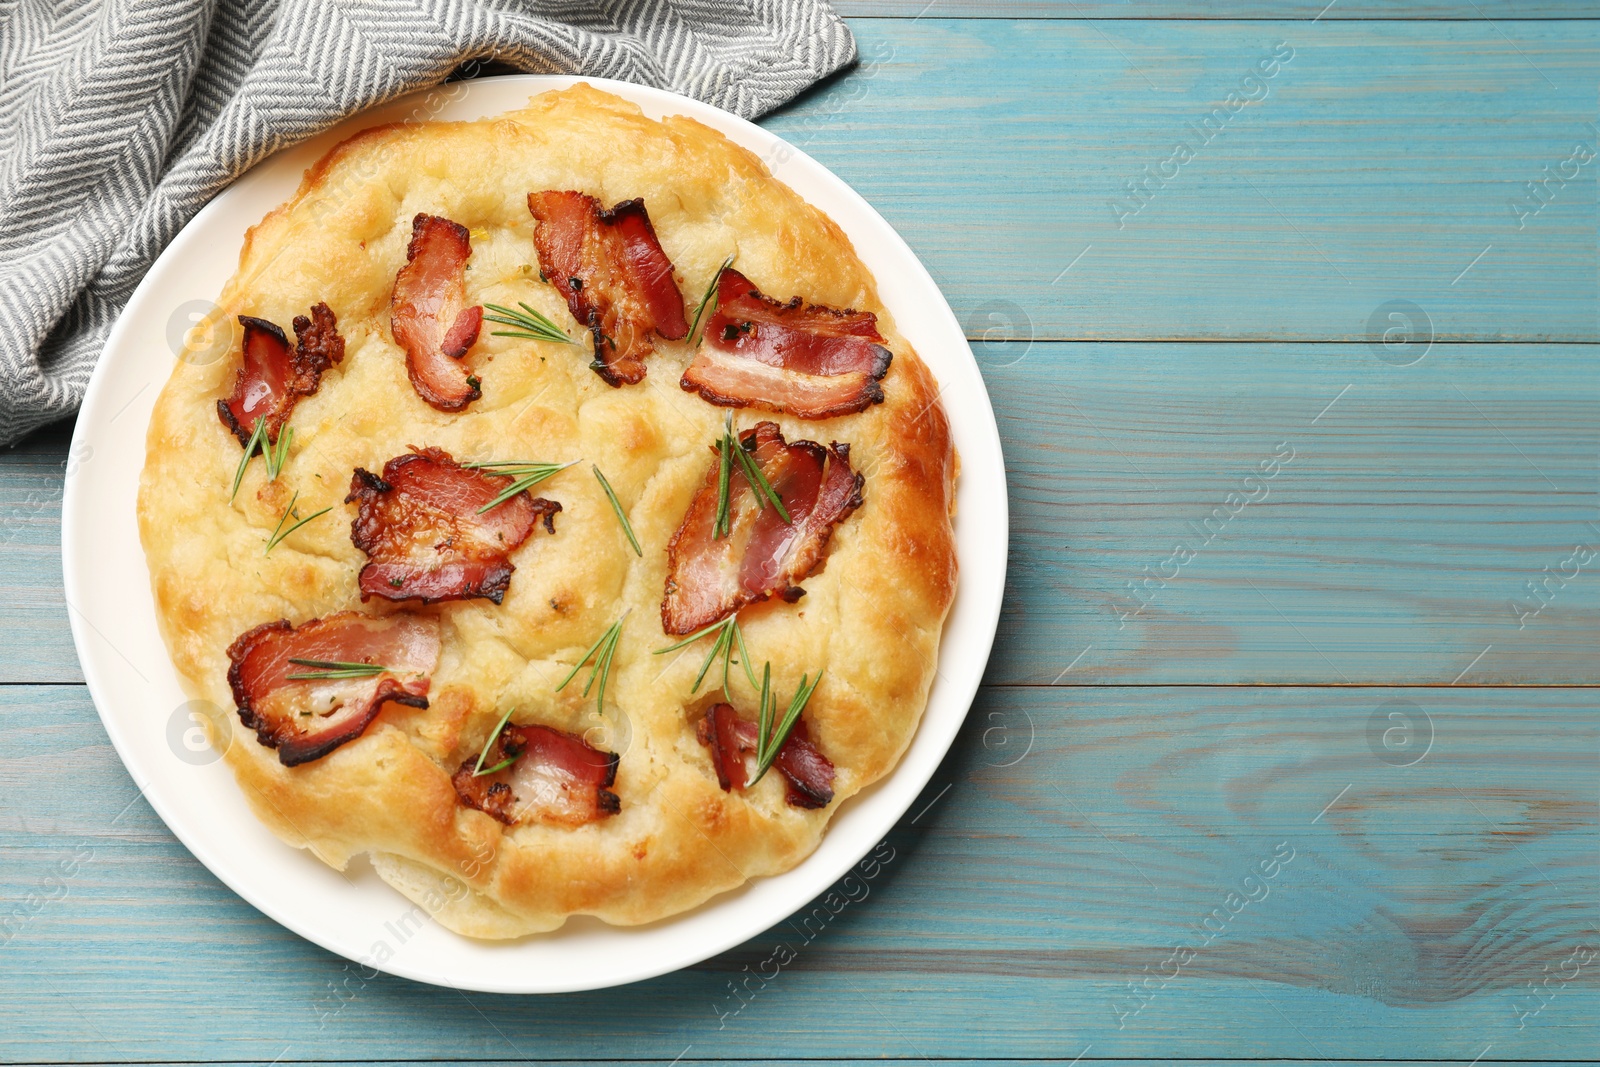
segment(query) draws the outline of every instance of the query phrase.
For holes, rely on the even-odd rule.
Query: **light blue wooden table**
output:
[[[863,65],[766,121],[848,180],[896,225],[933,271],[974,341],[1006,440],[1013,514],[1009,596],[986,686],[946,766],[885,847],[890,860],[807,940],[789,925],[691,970],[616,991],[540,999],[464,994],[363,973],[262,918],[193,860],[134,791],[83,690],[59,591],[59,506],[69,429],[43,432],[0,458],[0,1059],[6,1062],[700,1060],[1550,1061],[1600,1057],[1600,268],[1597,235],[1600,3],[1553,0],[1118,2],[1114,0],[851,0]],[[804,945],[776,979],[746,980],[778,939]]]

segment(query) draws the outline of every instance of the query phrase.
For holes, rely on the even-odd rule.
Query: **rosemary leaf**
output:
[[[725,625],[719,633],[711,651],[702,665],[691,689],[691,694],[697,692],[710,668],[717,658],[722,654],[724,647],[730,638],[729,630]]]
[[[758,707],[758,761],[761,754],[760,740],[766,737],[770,732],[773,708],[770,680],[770,661],[764,664]]]
[[[585,652],[559,684],[555,687],[555,691],[559,692],[569,684],[579,671],[597,651],[603,643],[607,641],[612,633],[609,627]]]
[[[734,648],[736,643],[734,638],[735,632],[731,627],[724,642],[723,653],[723,682],[722,687],[724,698],[731,701],[732,697],[729,685],[730,667]]]
[[[333,671],[300,673],[285,676],[285,680],[298,681],[360,680],[373,677],[384,672],[380,669],[376,671]]]
[[[275,481],[284,466],[293,436],[293,427],[285,427],[279,436],[278,441],[274,443],[264,438],[261,447],[262,454],[267,471],[268,481]]]
[[[372,677],[390,670],[388,666],[359,662],[318,660],[314,659],[290,658],[289,663],[314,669],[309,673],[287,675],[285,680],[327,680],[350,679]]]
[[[508,760],[485,771],[483,765],[492,746],[506,726],[515,710],[514,705],[504,715],[490,734],[484,745],[474,769],[472,777],[476,777],[496,772],[510,765],[516,759]]]
[[[270,551],[270,546],[278,540],[278,535],[284,524],[288,519],[293,510],[298,497],[298,490],[292,497],[290,503],[269,536],[269,546],[268,551]]]
[[[285,528],[284,524],[292,514],[298,495],[298,490],[292,498],[289,504],[270,537],[264,551],[264,555],[269,553],[275,547],[291,534],[313,520],[333,510],[332,505],[304,518]]]
[[[535,461],[494,461],[470,462],[459,464],[464,468],[485,470],[492,474],[519,476],[545,471],[558,472],[576,464],[580,459],[561,464]]]
[[[602,711],[604,690],[608,679],[611,657],[615,650],[615,646],[620,637],[621,625],[620,620],[609,628],[604,636],[604,642],[596,656],[590,678],[581,694],[586,698],[598,678],[600,684],[599,700]]]
[[[728,625],[729,620],[723,619],[685,637],[673,644],[663,648],[655,650],[653,654],[662,654],[675,651],[697,641],[701,638]]]
[[[731,666],[733,653],[737,647],[740,662],[753,688],[757,684],[750,662],[744,639],[735,614],[702,629],[669,646],[653,651],[657,655],[675,651],[714,633],[717,637],[701,666],[690,693],[697,692],[713,664],[721,657],[723,663],[723,678],[722,685],[725,695],[729,695]]]
[[[762,778],[769,769],[789,737],[822,677],[821,671],[808,685],[804,675],[784,717],[769,736],[758,731],[758,758],[757,773],[748,785],[752,786]]]
[[[244,475],[250,460],[259,447],[265,431],[265,417],[258,419],[239,463],[233,482],[229,500],[230,505],[236,497]]]
[[[719,458],[718,491],[717,508],[714,519],[714,538],[720,538],[726,535],[731,527],[730,503],[731,489],[731,433],[726,431],[717,444]],[[727,419],[731,427],[731,413]]]
[[[308,523],[334,509],[330,506],[312,514],[294,524],[285,530],[266,546],[263,554],[270,553],[271,549],[290,535]]]
[[[564,464],[507,462],[501,463],[491,462],[462,464],[466,468],[481,469],[493,475],[515,477],[515,481],[490,502],[479,509],[477,514],[482,514],[496,507],[522,492],[579,462],[574,460]]]
[[[486,303],[482,306],[487,310],[482,317],[488,321],[517,328],[509,331],[494,331],[494,336],[508,336],[580,346],[581,342],[575,340],[550,319],[524,302],[519,301],[521,311]],[[489,315],[488,310],[497,313]]]
[[[598,480],[622,526],[628,540],[636,554],[642,558],[642,549],[637,538],[617,496],[606,478],[596,465],[592,465],[593,473]]]
[[[362,661],[334,661],[315,659],[290,657],[288,661],[292,664],[324,670],[352,670],[356,669],[371,670],[377,674],[390,669],[385,666],[372,664]]]
[[[597,708],[603,715],[605,693],[608,683],[613,658],[621,636],[623,623],[627,616],[626,611],[623,616],[613,623],[588,649],[556,687],[555,691],[559,692],[571,682],[581,668],[593,657],[594,661],[589,679],[582,692],[582,696],[587,697],[598,679]]]
[[[597,661],[596,672],[599,676],[599,687],[596,698],[597,711],[603,714],[604,708],[605,691],[608,684],[612,660],[621,635],[621,626],[619,621],[610,640]]]
[[[740,441],[735,439],[731,443],[746,475],[747,480],[756,491],[758,504],[763,507],[768,503],[772,505],[786,525],[793,525],[792,519],[753,457]]]
[[[742,633],[742,629],[735,623],[732,627],[732,631],[738,643],[740,662],[744,669],[747,678],[752,688],[757,687],[756,679],[751,666],[751,660]]]
[[[728,256],[713,275],[705,293],[698,307],[689,332],[687,336],[688,343],[693,347],[704,315],[709,307],[714,307],[716,298],[717,290],[721,275],[733,263],[736,253]]]
[[[758,509],[772,506],[786,525],[793,525],[793,519],[761,470],[759,464],[740,439],[733,426],[732,412],[725,414],[724,432],[716,444],[719,459],[717,508],[714,520],[713,536],[718,539],[731,533],[731,514],[732,500],[731,477],[734,459],[754,493]]]

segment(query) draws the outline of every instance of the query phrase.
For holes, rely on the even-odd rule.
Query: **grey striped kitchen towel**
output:
[[[488,59],[530,72],[587,74],[628,80],[688,94],[746,117],[756,117],[855,59],[853,36],[824,0],[0,0],[0,445],[76,410],[113,321],[156,255],[205,202],[260,159],[370,106],[441,82],[461,65]]]

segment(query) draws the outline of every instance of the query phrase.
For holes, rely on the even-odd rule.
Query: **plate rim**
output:
[[[994,645],[1003,600],[1009,548],[1009,505],[1003,449],[990,398],[975,359],[952,309],[918,256],[891,225],[848,183],[784,138],[714,106],[661,89],[594,76],[512,74],[451,83],[464,89],[441,114],[501,88],[527,87],[529,96],[586,82],[646,108],[703,121],[750,151],[783,151],[803,175],[773,175],[792,187],[796,176],[823,183],[865,217],[853,230],[877,227],[889,239],[892,253],[914,267],[914,284],[937,296],[937,307],[918,307],[919,315],[939,317],[938,331],[959,339],[975,390],[963,391],[962,405],[972,405],[998,480],[997,500],[986,500],[988,540],[999,555],[998,573],[983,588],[974,588],[958,555],[962,575],[941,636],[939,663],[946,661],[951,620],[965,595],[980,627],[961,652],[964,666],[954,681],[937,670],[916,730],[892,772],[845,804],[854,806],[898,778],[905,798],[876,820],[874,833],[862,835],[860,847],[825,857],[824,848],[843,813],[835,814],[816,849],[787,872],[754,878],[691,909],[639,927],[609,927],[624,934],[689,922],[731,903],[757,883],[803,884],[808,887],[799,897],[791,891],[778,910],[757,923],[733,922],[686,953],[668,955],[602,978],[569,982],[491,981],[474,974],[460,981],[397,957],[376,964],[356,957],[291,908],[283,906],[218,855],[175,806],[159,774],[139,774],[150,770],[129,734],[126,718],[111,711],[119,702],[88,631],[109,642],[76,604],[85,602],[82,563],[84,517],[93,507],[83,475],[67,472],[62,505],[63,588],[74,645],[94,707],[125,769],[170,832],[215,877],[256,910],[307,941],[369,969],[445,988],[516,994],[575,992],[632,984],[688,967],[753,939],[801,910],[849,873],[900,822],[937,773],[969,715]],[[130,361],[132,322],[160,285],[163,265],[183,243],[208,229],[242,197],[240,187],[253,180],[272,181],[291,155],[323,143],[334,144],[439,91],[438,86],[416,91],[344,119],[321,134],[268,155],[220,191],[175,234],[148,268],[115,322],[88,383],[69,449],[76,456],[98,431],[114,363]],[[938,749],[909,790],[905,778],[912,752],[930,728],[928,711],[940,686],[955,688],[939,697],[960,707],[932,742]],[[499,943],[449,935],[502,951],[508,961],[516,947],[548,941],[552,934],[535,934]],[[137,470],[143,470],[149,417],[140,422]],[[133,579],[145,598],[153,602],[147,566]],[[394,888],[379,882],[397,903],[411,901]],[[157,638],[166,655],[162,667],[177,677],[164,641]],[[854,244],[863,235],[839,224]],[[963,454],[964,477],[976,475]],[[890,307],[898,323],[909,318]],[[158,386],[171,374],[158,374]]]

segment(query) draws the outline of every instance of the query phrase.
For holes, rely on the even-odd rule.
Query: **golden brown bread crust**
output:
[[[233,504],[227,495],[241,450],[214,413],[237,368],[237,349],[209,365],[178,364],[152,415],[139,500],[140,526],[164,637],[192,694],[229,709],[226,648],[243,630],[283,616],[295,623],[361,605],[355,583],[363,558],[349,540],[353,507],[342,503],[354,467],[376,470],[411,445],[441,447],[462,460],[585,460],[537,489],[565,506],[556,534],[531,538],[511,556],[517,568],[502,606],[479,600],[417,608],[441,618],[445,643],[426,711],[389,705],[363,736],[313,763],[286,769],[229,715],[226,756],[254,810],[281,838],[341,868],[353,854],[371,853],[381,874],[457,932],[503,938],[558,927],[573,913],[631,925],[677,913],[756,876],[787,871],[813,850],[837,806],[892,769],[912,737],[926,700],[956,574],[951,522],[956,461],[936,385],[880,304],[873,281],[837,225],[769,175],[755,156],[689,118],[647,119],[625,101],[582,85],[533,98],[525,110],[481,122],[381,126],[348,139],[310,169],[295,197],[249,231],[237,274],[221,293],[219,316],[255,315],[284,325],[322,300],[336,312],[347,356],[293,412],[294,451],[276,483],[254,461]],[[791,693],[803,672],[827,671],[806,713],[812,739],[837,767],[835,802],[819,812],[786,806],[777,774],[745,794],[724,794],[692,724],[712,696],[688,692],[706,647],[656,657],[667,545],[710,460],[724,412],[677,387],[690,353],[682,343],[659,341],[644,383],[615,390],[590,371],[587,349],[484,334],[466,357],[484,395],[462,414],[439,413],[416,396],[389,330],[389,298],[417,212],[445,215],[472,230],[468,301],[531,305],[579,336],[561,296],[539,279],[526,193],[546,188],[585,190],[607,204],[643,196],[659,239],[694,299],[731,250],[741,271],[774,297],[873,311],[894,357],[881,406],[821,423],[778,417],[786,437],[850,443],[853,463],[866,475],[864,506],[835,531],[827,558],[798,603],[752,606],[740,616],[753,659],[772,662],[775,689]],[[517,722],[550,724],[620,753],[621,814],[577,829],[537,824],[512,828],[458,803],[449,773],[479,749],[504,709],[515,704]],[[573,687],[553,689],[584,649],[626,611],[603,715]],[[334,507],[264,555],[265,539],[297,490],[300,513]],[[588,464],[609,477],[645,550],[634,556]],[[755,700],[740,676],[732,696],[748,712]]]

